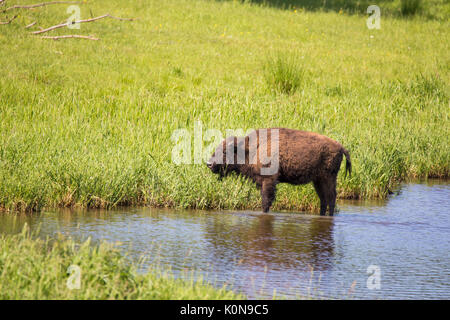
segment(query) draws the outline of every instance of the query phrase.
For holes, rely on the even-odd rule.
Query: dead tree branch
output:
[[[51,39],[55,40],[71,38],[78,38],[85,39],[94,40],[96,41],[100,39],[92,36],[76,35],[63,35],[61,36],[41,36],[42,39]]]
[[[9,24],[15,19],[17,18],[17,15],[13,16],[10,20],[4,22],[0,21],[0,25],[4,25]]]
[[[44,6],[58,4],[82,4],[82,2],[76,1],[53,1],[51,2],[47,2],[29,5],[15,5],[11,7],[5,9],[4,11],[7,11],[15,9],[31,9]]]
[[[73,24],[91,22],[105,18],[110,18],[120,20],[134,21],[134,18],[122,18],[111,16],[110,14],[106,14],[101,16],[89,19],[83,20],[74,21],[70,24]],[[33,32],[31,33],[34,34],[39,34],[43,33],[60,28],[67,26],[71,23],[68,22],[57,25],[41,30]]]
[[[122,18],[113,16],[109,14],[105,14],[105,15],[83,20],[63,22],[57,25],[52,26],[45,29],[41,28],[37,31],[32,32],[30,33],[35,35],[45,33],[56,29],[65,27],[71,25],[71,24],[84,23],[96,21],[104,18],[108,18],[125,21],[132,21],[136,18]],[[28,5],[14,5],[5,9],[0,10],[0,12],[4,12],[15,9],[31,9],[50,5],[61,4],[80,4],[83,2],[77,1],[52,1],[50,2],[46,2]],[[63,35],[59,36],[41,36],[41,38],[46,39],[51,39],[55,40],[73,38],[87,39],[96,41],[100,39],[93,36],[77,35]],[[18,17],[18,15],[16,15],[7,21],[0,21],[0,25],[10,24],[12,21]],[[27,29],[35,25],[38,22],[33,22],[24,27]],[[6,4],[6,0],[0,0],[0,6],[4,6]]]
[[[27,29],[35,25],[37,22],[36,21],[32,23],[24,27]]]

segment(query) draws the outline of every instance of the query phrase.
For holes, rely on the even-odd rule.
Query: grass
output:
[[[298,64],[294,57],[289,56],[285,57],[281,55],[275,57],[269,58],[265,66],[265,76],[268,86],[276,92],[289,94],[294,92],[301,86],[301,82],[303,77],[303,70]]]
[[[219,129],[223,134],[227,128],[287,127],[319,132],[339,141],[350,150],[354,169],[350,179],[339,176],[338,193],[340,198],[382,198],[404,178],[449,177],[449,28],[448,16],[436,19],[420,15],[406,19],[381,15],[381,30],[369,30],[366,26],[366,14],[348,14],[336,11],[309,11],[229,1],[183,0],[122,2],[115,1],[93,1],[80,5],[82,19],[109,13],[115,16],[140,18],[135,21],[103,20],[82,24],[80,30],[63,28],[53,31],[49,35],[76,33],[97,36],[101,41],[74,39],[51,41],[30,35],[28,31],[57,24],[68,18],[65,5],[56,5],[30,10],[16,10],[19,17],[10,24],[0,26],[0,206],[7,211],[38,211],[44,208],[65,207],[110,208],[119,205],[143,205],[206,209],[260,208],[260,195],[251,183],[235,176],[219,182],[204,165],[176,165],[171,161],[172,135],[175,129],[186,128],[192,133],[195,121],[202,121],[204,129]],[[312,186],[295,187],[281,184],[273,210],[318,210],[318,201]],[[267,73],[267,62],[274,56],[279,66]],[[436,1],[438,7],[432,9],[446,15],[447,4]],[[276,90],[279,83],[287,83],[284,90]],[[29,29],[23,27],[37,20],[37,25]],[[7,20],[6,13],[0,13],[0,21]],[[268,76],[278,80],[267,83]],[[8,0],[8,6],[19,2]]]
[[[417,0],[381,0],[374,2],[370,0],[328,0],[324,1],[316,0],[239,0],[242,2],[249,2],[287,10],[302,10],[328,12],[334,11],[349,14],[366,14],[369,6],[374,4],[380,7],[381,11],[382,17],[398,17],[414,15],[419,15],[423,18],[446,21],[450,12],[450,3],[446,0],[429,0],[425,1]]]
[[[420,11],[422,7],[422,1],[420,0],[402,0],[401,3],[401,13],[406,16],[409,15],[414,15]]]
[[[111,244],[103,243],[94,247],[89,240],[81,244],[77,244],[73,240],[61,238],[54,240],[36,238],[25,225],[22,233],[14,235],[0,235],[0,300],[30,299],[34,300],[61,299],[149,299],[162,300],[169,299],[173,300],[190,299],[241,299],[245,297],[223,288],[215,288],[200,279],[183,280],[174,278],[170,273],[152,270],[145,274],[137,274],[138,265],[131,263]],[[77,287],[77,270],[80,270],[79,287]]]

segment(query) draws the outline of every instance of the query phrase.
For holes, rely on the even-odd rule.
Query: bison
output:
[[[224,140],[217,148],[207,163],[208,168],[214,173],[219,175],[220,179],[232,172],[242,175],[252,180],[261,192],[263,212],[268,212],[275,198],[277,183],[289,183],[295,185],[299,185],[312,182],[320,200],[320,215],[324,215],[329,207],[329,214],[333,215],[335,209],[336,195],[336,182],[343,156],[346,155],[346,170],[351,176],[351,162],[349,152],[339,143],[323,135],[311,132],[282,128],[257,129],[245,137],[230,137]]]

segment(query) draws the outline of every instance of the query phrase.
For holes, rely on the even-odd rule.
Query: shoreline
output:
[[[75,211],[96,211],[94,210],[108,211],[127,210],[132,208],[137,209],[151,208],[152,209],[183,210],[187,210],[214,211],[221,210],[225,211],[230,210],[258,210],[261,208],[257,206],[249,207],[225,208],[201,208],[157,205],[148,205],[136,203],[138,204],[122,205],[118,204],[113,207],[89,207],[81,205],[64,206],[42,207],[39,211],[9,210],[0,206],[0,214],[29,214],[40,213],[44,211],[64,210]],[[390,191],[386,197],[363,198],[357,197],[338,197],[337,200],[350,201],[382,201],[387,199],[392,194],[398,192],[403,184],[437,184],[450,184],[450,177],[440,178],[431,177],[433,178],[428,178],[420,179],[414,178],[406,179],[399,182],[392,191]],[[310,214],[318,214],[318,208],[311,205],[300,209],[294,208],[290,210],[283,209],[282,207],[276,206],[276,211],[287,211],[302,212]],[[312,208],[314,210],[307,210]]]

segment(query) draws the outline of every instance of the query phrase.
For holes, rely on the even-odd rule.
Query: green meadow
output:
[[[147,1],[84,1],[79,4],[81,20],[108,14],[117,17],[137,19],[129,21],[108,18],[80,24],[80,29],[60,28],[37,36],[30,33],[66,21],[68,3],[29,9],[2,10],[15,4],[37,2],[7,0],[0,8],[0,22],[18,15],[11,23],[0,25],[0,208],[5,211],[33,211],[61,207],[107,208],[129,205],[209,209],[254,209],[260,207],[260,195],[251,182],[233,176],[219,182],[204,164],[177,165],[172,161],[173,131],[184,128],[193,134],[194,124],[199,120],[205,129],[238,129],[286,127],[322,133],[342,143],[352,153],[353,175],[344,179],[344,169],[339,173],[338,198],[383,198],[404,179],[448,178],[450,158],[449,148],[450,8],[448,1],[423,1],[423,7],[415,14],[402,14],[401,1],[379,1],[381,29],[368,29],[365,1],[330,1],[329,7],[314,7],[311,1],[274,2],[183,0]],[[318,210],[318,200],[311,185],[297,187],[280,184],[273,210]],[[68,34],[91,35],[101,40],[73,39],[50,40],[40,37]],[[83,297],[97,297],[94,292]],[[31,292],[30,297],[41,296]]]
[[[70,239],[62,236],[55,240],[45,239],[39,239],[25,226],[21,234],[0,236],[0,246],[1,250],[0,261],[0,300],[15,300],[92,299],[133,299],[157,300],[208,299],[244,299],[243,295],[234,293],[225,287],[215,288],[200,278],[191,276],[183,280],[177,279],[168,271],[163,271],[154,267],[145,273],[138,273],[140,262],[131,263],[113,244],[103,243],[94,246],[89,239],[82,243],[77,243]]]

